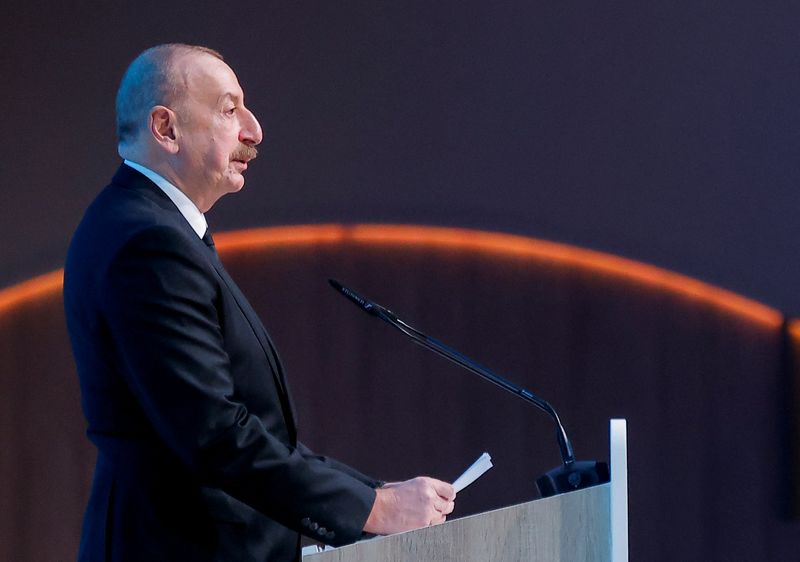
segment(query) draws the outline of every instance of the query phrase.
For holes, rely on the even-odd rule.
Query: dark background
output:
[[[50,2],[0,7],[3,128],[0,138],[0,288],[61,266],[70,235],[86,206],[117,167],[112,99],[129,60],[149,45],[172,41],[205,44],[221,51],[235,70],[266,135],[243,192],[223,199],[208,216],[215,231],[293,223],[360,222],[418,223],[495,230],[560,241],[634,258],[702,279],[769,304],[788,316],[800,315],[800,235],[796,222],[800,109],[800,8],[791,3],[609,2],[372,2],[268,2],[251,4]],[[537,340],[503,341],[504,317],[481,312],[491,298],[489,276],[451,274],[426,283],[425,275],[445,269],[445,257],[394,272],[416,282],[411,300],[386,303],[411,307],[434,285],[437,305],[461,282],[456,316],[420,325],[447,340],[448,326],[467,318],[480,326],[450,341],[566,405],[583,457],[603,457],[607,417],[627,414],[642,466],[632,476],[634,551],[654,559],[712,559],[720,544],[751,556],[795,552],[796,526],[781,508],[786,442],[778,412],[785,389],[774,333],[763,342],[746,330],[719,336],[728,320],[713,321],[713,330],[678,336],[684,317],[667,305],[622,307],[613,314],[581,307],[580,289],[551,314],[568,324],[549,378],[526,369],[541,360]],[[404,449],[379,448],[381,455],[344,456],[370,469],[401,466],[448,477],[482,449],[516,449],[488,431],[491,410],[510,417],[493,425],[526,434],[511,419],[533,424],[523,452],[536,456],[549,430],[537,415],[443,369],[442,392],[456,387],[449,409],[483,395],[489,402],[478,416],[445,423]],[[275,292],[259,297],[262,280],[245,277],[254,265],[242,263],[238,273],[286,356],[306,418],[311,417],[309,441],[323,449],[341,442],[324,431],[327,390],[303,361],[325,365],[325,357],[303,357],[300,336],[330,345],[335,328],[297,324],[291,302],[280,297],[298,289],[299,275],[270,280]],[[388,377],[371,383],[381,399],[362,410],[347,409],[353,432],[391,408],[394,436],[408,435],[402,419],[438,421],[437,402]],[[507,461],[514,477],[500,482],[500,470],[486,476],[482,506],[530,498],[531,476],[554,463],[543,456],[532,469]],[[504,298],[509,312],[530,305],[532,321],[549,302],[526,299],[530,289],[510,274]],[[638,326],[616,339],[612,317],[660,327],[641,341],[661,341],[660,346],[631,350]],[[397,372],[439,369],[401,346],[392,333],[382,345],[400,355]],[[348,278],[360,277],[376,300],[392,282],[352,267]],[[354,342],[382,339],[372,325],[340,331]],[[323,283],[301,285],[321,303],[335,298]],[[334,395],[350,401],[366,387],[344,381]],[[388,358],[355,358],[364,374]],[[602,409],[591,408],[594,389],[606,398]],[[378,448],[380,432],[358,436]],[[589,350],[579,361],[571,355],[580,342]],[[37,534],[19,522],[15,537]],[[334,307],[333,323],[350,313]],[[438,436],[454,441],[437,451]],[[703,424],[709,403],[715,422]],[[750,525],[758,528],[756,541],[748,541]],[[41,408],[33,395],[24,408]],[[78,530],[65,530],[66,545]],[[658,466],[657,478],[643,468]],[[674,496],[682,481],[692,484]],[[20,374],[15,389],[28,384]],[[488,285],[467,287],[477,278]],[[696,500],[686,512],[683,500]]]
[[[222,200],[208,218],[216,231],[252,226],[317,222],[395,222],[466,226],[531,235],[603,250],[660,265],[735,290],[792,314],[800,313],[800,235],[797,225],[800,131],[800,6],[792,2],[501,2],[406,2],[373,0],[346,2],[254,2],[246,4],[184,2],[32,2],[2,7],[2,105],[4,109],[0,169],[0,241],[0,287],[61,266],[70,234],[88,203],[117,167],[112,99],[126,64],[144,48],[167,40],[200,43],[219,49],[234,67],[266,134],[261,157],[249,170],[245,192]]]

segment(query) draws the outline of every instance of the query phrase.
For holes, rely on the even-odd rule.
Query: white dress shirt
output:
[[[207,222],[204,216],[186,194],[160,175],[146,167],[126,159],[123,163],[138,171],[144,175],[154,183],[170,198],[195,232],[202,239],[208,228]]]

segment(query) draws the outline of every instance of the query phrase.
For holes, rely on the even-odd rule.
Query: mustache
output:
[[[252,160],[256,158],[258,154],[256,147],[243,144],[239,144],[241,145],[231,154],[231,160],[246,161]]]

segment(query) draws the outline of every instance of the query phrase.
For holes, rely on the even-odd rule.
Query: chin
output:
[[[244,177],[240,176],[239,178],[231,181],[228,185],[227,193],[235,193],[239,191],[244,187],[245,181]]]

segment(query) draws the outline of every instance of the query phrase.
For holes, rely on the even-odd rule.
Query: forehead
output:
[[[195,99],[200,101],[213,102],[220,99],[227,94],[234,97],[243,98],[243,93],[236,76],[232,69],[224,62],[211,55],[204,53],[188,53],[175,62],[175,70],[178,80],[184,85],[187,98]]]

